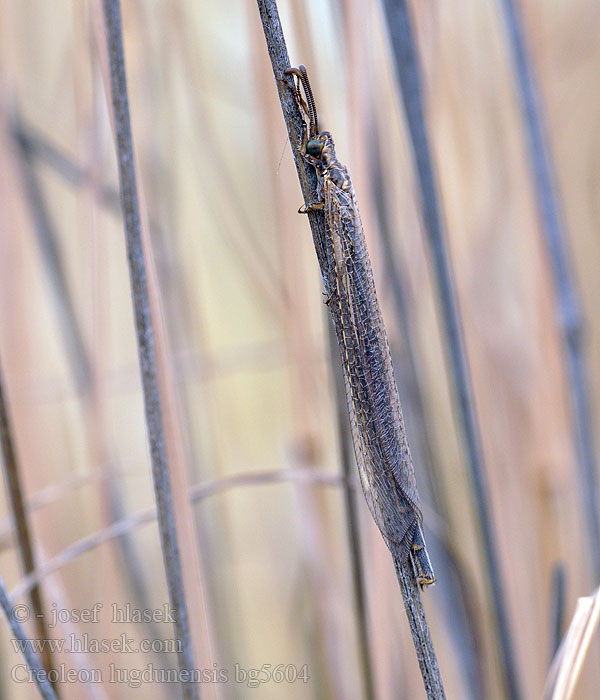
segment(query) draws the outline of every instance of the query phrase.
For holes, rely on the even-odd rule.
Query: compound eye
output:
[[[307,142],[306,147],[306,153],[311,156],[316,157],[320,156],[323,149],[323,143],[316,139],[312,139]]]

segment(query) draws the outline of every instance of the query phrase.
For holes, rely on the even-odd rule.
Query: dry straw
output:
[[[593,636],[600,620],[600,587],[592,596],[582,597],[578,599],[574,615],[566,635],[553,660],[548,676],[544,700],[570,700],[574,692],[592,641]]]

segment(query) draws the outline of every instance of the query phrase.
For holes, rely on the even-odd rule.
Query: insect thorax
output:
[[[333,138],[329,132],[322,132],[317,139],[323,143],[323,147],[319,157],[317,167],[321,175],[328,178],[334,182],[336,186],[349,192],[352,188],[349,173],[346,166],[342,165],[337,158]]]

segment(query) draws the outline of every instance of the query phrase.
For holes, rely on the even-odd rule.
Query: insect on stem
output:
[[[315,103],[307,73],[306,67],[301,64],[296,68],[290,68],[283,73],[286,75],[296,76],[302,84],[306,96],[306,100],[308,104],[308,108],[307,112],[309,117],[309,138],[314,138],[319,134],[318,117]],[[295,87],[296,98],[302,101],[300,94],[299,87]]]
[[[319,261],[326,299],[336,333],[344,375],[347,402],[355,454],[362,487],[369,508],[395,561],[401,566],[410,563],[415,579],[420,586],[431,584],[436,580],[425,546],[415,475],[405,432],[401,408],[393,370],[387,336],[377,298],[370,261],[354,190],[348,170],[337,158],[332,136],[328,131],[319,132],[316,107],[305,66],[285,70],[285,76],[295,76],[297,80],[292,88],[299,110],[307,117],[300,149],[303,158],[314,167],[317,175],[319,200],[300,208],[300,213],[323,209],[326,222],[326,233]],[[306,101],[301,95],[301,83]]]

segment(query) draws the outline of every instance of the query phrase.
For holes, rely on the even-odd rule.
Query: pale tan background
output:
[[[152,221],[152,246],[178,400],[178,422],[189,484],[241,474],[306,469],[334,476],[340,472],[333,393],[327,353],[327,316],[307,221],[296,215],[300,194],[256,8],[252,2],[204,3],[186,1],[123,0],[124,30],[133,130],[146,213]],[[0,5],[0,352],[27,495],[53,485],[60,487],[52,501],[31,515],[40,561],[49,560],[78,539],[103,529],[115,518],[115,490],[126,516],[154,505],[121,219],[99,203],[98,185],[118,186],[105,88],[99,3],[1,0]],[[526,698],[540,698],[550,656],[550,571],[556,561],[566,564],[569,619],[576,599],[596,588],[587,564],[563,364],[545,248],[540,237],[514,80],[498,1],[411,2],[427,88],[428,117],[481,427],[511,624]],[[302,486],[292,483],[238,486],[206,499],[195,508],[202,584],[214,662],[222,668],[308,663],[310,682],[250,689],[231,682],[217,688],[221,698],[360,698],[356,633],[342,495],[339,486]],[[375,228],[369,169],[370,132],[375,119],[387,139],[381,154],[392,199],[396,253],[410,300],[410,319],[436,463],[448,500],[450,522],[442,524],[463,569],[478,624],[487,698],[500,699],[491,623],[467,475],[455,424],[406,128],[397,93],[381,7],[373,0],[280,2],[291,60],[308,65],[323,126],[333,132],[340,159],[351,167],[392,345],[403,354]],[[575,273],[583,301],[594,425],[598,427],[600,325],[600,237],[598,233],[600,8],[591,0],[525,0],[520,3],[547,119]],[[99,625],[56,628],[53,634],[115,638],[124,630],[110,622],[110,603],[133,602],[132,566],[145,581],[151,607],[167,600],[156,524],[136,528],[128,543],[138,556],[130,559],[114,540],[74,559],[44,581],[45,600],[67,610],[105,604]],[[35,235],[8,126],[16,108],[29,126],[85,169],[88,178],[76,187],[43,162],[36,165],[55,228],[69,292],[96,374],[90,395],[77,392],[64,342],[65,326]],[[379,699],[424,697],[391,560],[361,500],[370,623]],[[461,672],[439,603],[445,583],[423,595],[449,699],[464,697]],[[10,683],[10,669],[18,662],[4,623],[0,624],[1,697],[37,698],[33,685]],[[145,685],[137,690],[104,683],[97,698],[168,697],[176,690]],[[96,654],[86,660],[108,677],[109,663],[140,669],[157,656]],[[5,536],[0,551],[0,572],[11,589],[21,577],[16,552]],[[599,686],[596,648],[575,697],[593,700]],[[86,697],[80,685],[64,686],[63,699]],[[130,625],[126,632],[139,640],[151,634],[144,626]],[[56,660],[75,668],[72,654]],[[159,626],[164,637],[173,636],[169,625]]]

